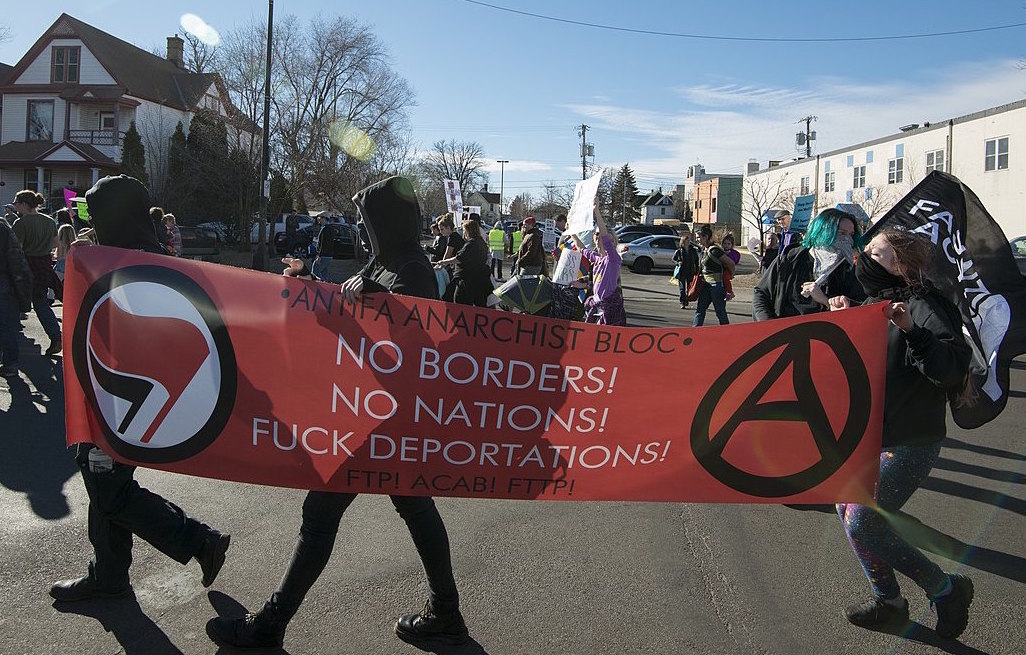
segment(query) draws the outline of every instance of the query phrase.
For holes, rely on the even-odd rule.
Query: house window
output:
[[[43,174],[43,189],[38,189],[38,170],[34,168],[24,169],[24,184],[22,188],[35,191],[49,198],[52,178],[52,169],[44,169]]]
[[[824,192],[831,192],[835,191],[835,180],[836,172],[826,172],[825,175]]]
[[[853,188],[861,188],[865,187],[866,165],[853,167]]]
[[[665,207],[661,207],[660,210],[660,215],[663,216],[665,215],[665,211],[666,211]]]
[[[53,47],[52,52],[51,83],[75,83],[79,82],[80,54],[80,46],[68,46],[66,47]]]
[[[1009,137],[1003,137],[985,141],[985,171],[1003,170],[1008,168]]]
[[[100,112],[99,119],[99,129],[105,131],[113,131],[115,128],[115,116],[113,112]]]
[[[931,151],[926,153],[926,172],[927,174],[935,170],[944,172],[945,168],[945,152],[942,148],[941,150]]]
[[[810,181],[810,176],[805,176],[800,178],[800,194],[805,195],[809,193]]]
[[[854,155],[848,155],[846,159],[847,167],[851,168],[852,167],[854,166]]]
[[[852,190],[847,190],[846,193],[846,202],[851,203],[853,199],[853,194]]]
[[[895,147],[895,158],[903,158],[904,154],[904,147],[902,143],[898,143]]]
[[[831,170],[831,161],[827,160],[824,165],[824,171],[826,172],[830,172]]]
[[[867,201],[873,198],[873,188],[868,186],[865,190],[864,194],[865,198]]]
[[[873,163],[874,159],[874,154],[872,150],[870,150],[866,152],[866,158],[865,160],[867,164],[869,163]]]
[[[892,159],[888,161],[888,184],[894,184],[901,183],[903,179],[903,157]]]
[[[716,199],[715,197],[711,199],[711,213],[716,213],[717,209],[717,197]]]
[[[54,101],[29,100],[27,116],[27,141],[53,141]]]
[[[212,111],[216,112],[220,112],[220,101],[218,97],[210,94],[205,94],[203,101],[203,107]]]

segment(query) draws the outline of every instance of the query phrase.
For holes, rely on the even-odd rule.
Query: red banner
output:
[[[124,462],[198,476],[288,487],[354,492],[523,499],[778,503],[867,502],[879,469],[887,324],[878,307],[857,308],[805,318],[706,328],[616,328],[561,321],[387,294],[365,295],[356,305],[343,303],[337,286],[132,251],[90,246],[73,251],[65,278],[65,369],[68,442],[92,441]]]

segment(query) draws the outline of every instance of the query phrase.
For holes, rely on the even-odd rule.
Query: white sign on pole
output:
[[[602,174],[601,171],[593,176],[576,184],[572,203],[568,215],[568,220],[566,230],[579,234],[593,229],[594,225],[593,211],[595,199]]]
[[[582,251],[567,248],[562,250],[556,265],[552,280],[553,283],[564,285],[568,285],[577,280],[579,276],[579,271],[582,258]]]
[[[445,193],[448,211],[453,213],[456,218],[461,218],[463,209],[461,189],[457,180],[447,179],[444,181]]]

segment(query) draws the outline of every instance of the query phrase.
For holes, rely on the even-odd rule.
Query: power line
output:
[[[623,27],[568,19],[528,12],[474,0],[464,0],[464,2],[497,10],[549,21],[606,30],[638,34],[679,38],[739,42],[804,43],[857,42],[919,39],[961,35],[1011,29],[1026,26],[1025,22],[969,29],[940,32],[882,36],[846,37],[822,37],[818,38],[808,37],[745,37],[667,32]]]

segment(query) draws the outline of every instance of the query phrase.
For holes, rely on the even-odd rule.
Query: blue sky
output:
[[[545,182],[564,184],[581,178],[577,125],[587,123],[597,165],[618,167],[629,161],[642,190],[681,183],[686,167],[698,161],[711,172],[740,173],[748,160],[787,159],[796,155],[794,137],[800,117],[816,114],[817,150],[821,152],[889,134],[908,123],[942,120],[1026,97],[1026,27],[938,38],[824,43],[774,43],[685,38],[586,27],[503,11],[465,0],[375,0],[371,2],[315,2],[311,0],[277,0],[275,19],[290,13],[305,21],[319,13],[345,12],[370,26],[391,52],[394,66],[414,87],[418,105],[410,112],[416,145],[426,149],[436,139],[474,140],[483,145],[491,170],[491,189],[499,190],[499,159],[506,159],[504,185],[506,200],[523,190],[536,194]],[[654,0],[627,2],[584,2],[577,0],[489,0],[489,4],[556,18],[639,30],[738,37],[841,38],[946,32],[1026,22],[1026,6],[1021,0],[884,2],[738,1],[724,3]],[[226,0],[215,2],[80,0],[74,3],[7,3],[0,22],[11,28],[11,38],[0,45],[0,61],[13,65],[62,11],[146,49],[164,48],[166,36],[181,31],[179,16],[192,11],[222,32],[267,12],[266,2]]]

